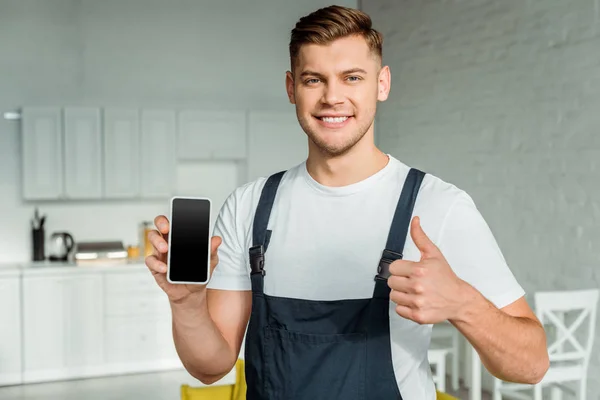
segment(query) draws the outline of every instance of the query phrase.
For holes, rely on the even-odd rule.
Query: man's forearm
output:
[[[548,358],[546,338],[543,327],[536,321],[529,318],[511,316],[498,309],[482,295],[469,285],[467,289],[469,299],[468,304],[457,318],[450,321],[467,339],[479,353],[482,362],[489,372],[498,378],[506,381],[533,384],[539,382],[543,377],[548,367]]]
[[[235,364],[236,357],[221,333],[210,317],[205,294],[182,303],[177,304],[171,303],[171,307],[173,319],[173,334],[176,350],[183,364],[190,374],[206,384],[213,383],[229,372]]]

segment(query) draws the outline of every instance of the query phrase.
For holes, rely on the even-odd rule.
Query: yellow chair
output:
[[[436,400],[458,400],[458,399],[445,393],[439,392],[440,391],[436,392]]]
[[[246,396],[246,383],[245,376],[244,361],[240,359],[236,364],[236,381],[234,385],[211,386],[203,387],[191,387],[188,385],[181,385],[181,400],[245,400]],[[456,398],[444,393],[438,391],[436,394],[436,400],[458,400]]]
[[[236,362],[236,381],[234,385],[224,385],[200,387],[192,387],[185,384],[181,386],[181,400],[245,400],[246,394],[246,383],[244,369],[244,363],[241,359]]]

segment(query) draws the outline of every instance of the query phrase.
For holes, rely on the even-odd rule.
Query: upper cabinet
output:
[[[65,108],[64,113],[64,126],[65,194],[68,199],[96,199],[102,197],[102,140],[100,126],[100,110],[96,108]]]
[[[23,198],[28,199],[56,199],[63,196],[64,177],[63,170],[63,136],[61,108],[23,108],[22,113],[22,160]]]
[[[171,196],[175,190],[176,160],[175,154],[176,140],[176,115],[174,111],[164,110],[143,110],[141,116],[141,191],[142,197],[151,198],[163,198]]]
[[[176,178],[176,112],[171,110],[149,110],[79,107],[63,108],[23,108],[22,138],[23,194],[24,200],[49,200],[167,198],[173,195]]]
[[[134,109],[115,109],[111,108],[104,111],[103,117],[104,139],[104,194],[106,198],[133,198],[139,196],[140,192],[140,143],[139,112]]]
[[[22,133],[23,171],[23,195],[26,200],[91,199],[167,199],[174,195],[178,186],[177,162],[242,161],[247,169],[245,178],[251,180],[277,172],[304,161],[307,156],[307,139],[299,124],[294,111],[268,111],[202,110],[136,109],[71,107],[67,108],[24,108],[23,113]]]
[[[178,114],[178,159],[183,160],[240,160],[246,158],[246,113],[242,111],[216,111],[194,110],[184,110]]]

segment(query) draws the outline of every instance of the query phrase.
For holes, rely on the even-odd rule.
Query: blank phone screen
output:
[[[170,281],[187,282],[206,282],[208,278],[208,270],[210,214],[210,201],[201,199],[189,199],[177,198],[172,200],[170,242],[170,254],[169,277]]]

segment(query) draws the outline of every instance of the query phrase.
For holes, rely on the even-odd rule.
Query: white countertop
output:
[[[105,263],[83,264],[79,265],[71,262],[55,262],[51,261],[6,263],[0,264],[0,277],[6,277],[24,275],[30,276],[35,275],[70,274],[78,274],[93,273],[109,271],[120,272],[135,271],[139,271],[147,268],[144,263],[143,259],[128,260],[118,263]]]

